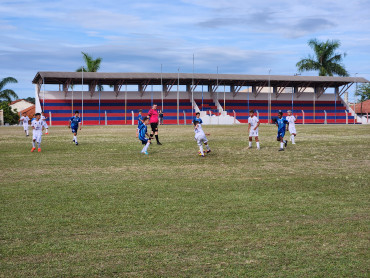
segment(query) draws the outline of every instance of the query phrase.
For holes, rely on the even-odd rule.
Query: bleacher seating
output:
[[[84,102],[83,116],[85,125],[92,125],[105,124],[105,110],[107,113],[107,122],[109,125],[118,124],[132,124],[132,110],[136,119],[139,109],[143,109],[144,117],[153,103],[158,103],[158,109],[161,109],[161,99],[146,99],[127,99],[126,115],[125,113],[125,102],[121,99],[102,99],[100,102],[100,115],[99,112],[99,101],[96,99],[85,99]],[[325,100],[317,100],[314,105],[312,101],[302,101],[295,100],[292,108],[292,102],[287,100],[272,100],[272,118],[276,117],[279,110],[285,112],[288,110],[293,110],[294,115],[298,116],[297,124],[302,123],[302,110],[304,110],[305,118],[305,124],[315,123],[316,124],[322,124],[325,120],[325,109],[327,113],[327,123],[346,123],[346,108],[343,103],[339,100],[337,102]],[[249,115],[249,109],[258,110],[259,116],[261,123],[267,123],[268,119],[268,104],[267,100],[250,100],[249,102],[245,100],[226,100],[226,110],[229,115],[233,116],[233,111],[236,111],[236,119],[242,123],[246,123]],[[80,98],[73,101],[73,108],[71,99],[49,99],[45,98],[45,113],[52,112],[52,125],[67,125],[70,118],[73,114],[74,110],[82,111],[82,103]],[[168,98],[164,100],[164,124],[177,124],[177,100],[173,98]],[[194,116],[192,112],[191,102],[187,99],[181,99],[179,111],[179,123],[184,125],[184,110],[186,115],[186,123],[190,124]],[[200,110],[206,111],[210,111],[214,114],[218,115],[217,107],[212,99],[204,98],[202,108],[202,99],[194,99]],[[348,113],[348,123],[354,123],[354,117]]]
[[[85,125],[98,125],[100,120],[100,124],[105,124],[105,111],[107,114],[107,124],[112,125],[132,124],[132,111],[134,112],[135,122],[140,109],[143,109],[143,116],[147,115],[152,103],[150,99],[146,100],[127,100],[126,115],[125,114],[125,102],[121,100],[100,100],[100,114],[99,111],[99,102],[96,100],[84,100],[83,116]],[[50,111],[52,114],[52,121],[53,125],[68,125],[68,121],[73,116],[73,111],[78,110],[80,111],[80,116],[82,116],[82,100],[74,100],[72,105],[72,100],[47,100],[46,98],[44,111],[48,114]],[[164,124],[177,124],[177,99],[164,100]],[[189,100],[180,100],[179,112],[179,123],[184,125],[184,110],[186,115],[186,123],[190,124],[193,117],[192,108]],[[154,99],[153,102],[158,104],[158,110],[161,110],[161,100]]]
[[[327,123],[346,123],[346,114],[345,112],[346,108],[341,101],[337,101],[336,106],[334,101],[315,101],[315,108],[312,101],[295,101],[292,108],[292,101],[277,101],[273,100],[271,106],[271,110],[272,118],[276,118],[279,111],[280,110],[286,113],[287,110],[292,110],[294,115],[296,115],[298,124],[303,122],[303,118],[302,109],[304,112],[304,120],[305,124],[323,124],[325,121],[325,110],[327,113]],[[261,123],[268,123],[268,101],[256,101],[252,100],[248,102],[242,102],[235,100],[229,100],[226,104],[226,110],[229,115],[233,115],[233,111],[235,111],[237,120],[243,123],[247,123],[249,115],[249,110],[253,109],[258,112]],[[348,119],[349,123],[353,123],[354,117],[349,114]]]

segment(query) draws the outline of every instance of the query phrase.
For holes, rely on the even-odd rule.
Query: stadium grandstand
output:
[[[369,81],[361,77],[292,76],[274,75],[200,74],[176,73],[128,73],[74,72],[38,72],[33,80],[35,86],[36,112],[43,111],[50,114],[53,125],[67,125],[74,110],[80,110],[84,125],[115,124],[133,124],[133,118],[137,117],[139,109],[143,109],[144,115],[154,103],[158,104],[158,108],[164,112],[164,124],[190,124],[194,112],[200,111],[202,118],[210,117],[208,123],[246,123],[248,118],[248,110],[255,109],[262,123],[271,123],[279,110],[283,111],[292,110],[298,117],[297,123],[312,124],[335,123],[356,123],[354,111],[341,98],[354,83],[364,83]],[[103,86],[109,90],[97,91],[98,85]]]

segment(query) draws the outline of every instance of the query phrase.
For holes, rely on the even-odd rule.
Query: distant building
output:
[[[24,112],[26,112],[28,117],[31,118],[32,118],[35,113],[35,105],[23,99],[19,99],[10,103],[10,106],[14,112],[18,112],[16,113],[21,114]]]
[[[361,103],[351,104],[350,106],[353,111],[355,111],[356,114],[364,116],[365,115],[370,114],[370,100],[365,100],[367,101],[362,102],[362,106]]]

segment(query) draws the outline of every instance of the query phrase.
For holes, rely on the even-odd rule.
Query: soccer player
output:
[[[260,124],[258,117],[254,115],[254,110],[250,110],[249,113],[250,117],[248,119],[248,125],[249,141],[249,145],[248,149],[251,149],[252,147],[252,137],[255,137],[255,139],[258,151],[260,149],[260,145],[258,135],[258,128]]]
[[[146,155],[148,155],[148,153],[147,151],[149,147],[151,141],[151,137],[148,135],[147,130],[147,125],[149,124],[150,120],[148,117],[144,117],[142,121],[142,123],[139,130],[139,135],[138,137],[144,146],[141,152],[142,153]],[[145,137],[148,136],[149,138],[149,139]]]
[[[79,116],[79,111],[75,111],[75,115],[70,119],[68,127],[69,129],[70,127],[74,136],[73,137],[73,142],[76,144],[74,145],[78,145],[77,136],[77,132],[79,127],[79,123],[81,123],[81,118]],[[82,127],[83,126],[80,126],[80,131]]]
[[[40,119],[41,118],[41,114],[40,113],[36,113],[35,116],[35,120],[32,121],[31,125],[33,129],[33,137],[31,153],[32,151],[33,153],[36,147],[35,143],[39,144],[38,145],[38,152],[41,152],[41,146],[42,132],[44,128],[48,128],[47,123]]]
[[[287,142],[288,141],[284,140],[285,132],[287,128],[287,124],[289,127],[289,122],[287,121],[285,117],[283,117],[283,112],[281,111],[278,112],[278,117],[275,121],[276,126],[278,127],[277,140],[278,141],[280,141],[280,147],[279,151],[284,151],[284,144],[286,148],[287,146]]]
[[[44,116],[44,112],[41,112],[41,121],[42,119],[45,123],[47,118]],[[48,128],[45,129],[45,134],[48,135]]]
[[[196,119],[193,122],[194,126],[195,138],[199,147],[199,156],[200,154],[203,158],[204,157],[203,142],[206,147],[207,151],[205,152],[210,154],[211,150],[208,144],[208,139],[207,141],[206,135],[203,130],[202,127],[201,123]]]
[[[27,137],[28,135],[29,137],[29,132],[28,130],[29,126],[29,122],[30,120],[28,116],[27,116],[25,111],[24,113],[23,111],[22,116],[19,121],[20,123],[22,120],[23,124],[23,127]]]
[[[142,109],[139,109],[138,122],[138,124],[136,134],[136,138],[138,138],[140,128],[143,123],[142,113]]]
[[[289,131],[291,136],[290,137],[292,144],[295,144],[295,137],[297,133],[296,131],[295,124],[295,123],[297,119],[293,114],[292,116],[292,112],[293,111],[289,110],[287,111],[288,115],[286,118],[286,119],[289,123]]]
[[[159,121],[157,108],[157,104],[153,104],[152,108],[149,111],[148,116],[150,119],[151,131],[152,129],[150,136],[151,140],[153,137],[154,134],[158,145],[163,145],[159,142],[158,131],[158,123]]]
[[[200,122],[198,123],[200,124],[204,123],[203,122],[201,118],[200,117],[200,112],[196,112],[196,117],[194,118],[193,123],[196,121]]]

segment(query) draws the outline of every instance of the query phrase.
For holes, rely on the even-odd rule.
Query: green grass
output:
[[[135,127],[127,126],[101,127],[84,127],[79,134],[79,146],[73,146],[71,132],[65,127],[51,127],[49,136],[43,135],[42,153],[30,153],[31,137],[25,137],[21,127],[0,128],[0,225],[1,254],[0,261],[0,277],[110,277],[120,276],[143,277],[369,277],[370,126],[323,125],[319,126],[298,126],[297,145],[288,145],[286,152],[278,152],[279,144],[275,139],[276,127],[260,126],[261,150],[248,150],[247,126],[239,126],[203,126],[209,136],[212,153],[203,159],[197,155],[197,147],[191,126],[160,126],[162,146],[150,145],[149,156],[140,155],[141,144],[135,137]]]

